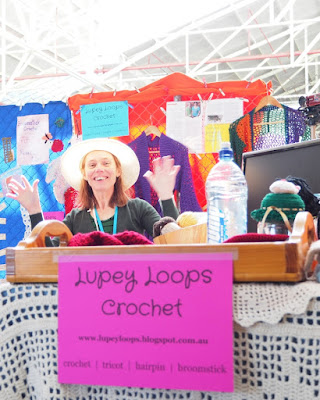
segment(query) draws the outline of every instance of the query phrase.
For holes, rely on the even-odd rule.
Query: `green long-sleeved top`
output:
[[[118,207],[118,213],[117,232],[130,231],[134,231],[142,234],[146,232],[151,236],[153,236],[153,225],[161,218],[157,211],[147,201],[137,198],[133,199],[130,199],[126,205],[122,207]],[[97,230],[88,210],[82,210],[75,208],[67,215],[63,221],[73,234],[80,233],[87,233]],[[178,211],[172,199],[161,201],[163,213],[164,216],[169,216],[176,219],[178,215]],[[44,219],[41,213],[36,214],[30,215],[32,229],[41,221]],[[54,238],[51,240],[46,237],[46,246],[59,246],[59,238]]]

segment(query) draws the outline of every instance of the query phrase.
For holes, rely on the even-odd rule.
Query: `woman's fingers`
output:
[[[34,192],[38,192],[38,189],[39,179],[36,179],[33,183],[32,188]]]
[[[174,165],[172,169],[172,172],[174,176],[178,176],[177,175],[180,170],[181,166],[179,165]]]
[[[31,214],[35,214],[42,211],[41,210],[40,200],[39,196],[38,189],[39,180],[37,178],[31,185],[25,177],[21,175],[21,183],[14,179],[11,179],[7,186],[9,188],[10,192],[5,195],[8,197],[16,200]]]
[[[152,188],[154,185],[154,175],[150,170],[146,172],[143,176],[148,182]]]
[[[21,175],[21,179],[25,187],[26,188],[31,189],[31,186],[29,182],[25,176],[23,175]]]
[[[168,174],[172,172],[171,171],[174,165],[174,159],[170,156],[163,156],[165,157],[158,158],[154,160],[153,161],[153,169],[155,174],[160,173],[164,173]]]
[[[148,181],[150,178],[153,174],[150,170],[149,170],[142,176],[145,177]]]
[[[16,199],[16,194],[14,193],[8,192],[7,194],[6,192],[6,197],[14,199]]]
[[[11,193],[13,192],[15,194],[20,190],[18,189],[22,189],[21,185],[20,187],[13,182],[10,182],[7,186]]]
[[[39,179],[37,179],[34,181],[32,187],[30,184],[28,180],[23,176],[21,176],[21,179],[23,183],[23,185],[19,182],[13,178],[10,181],[7,186],[8,186],[9,189],[12,190],[17,193],[21,191],[22,192],[38,192],[38,189]]]
[[[155,159],[153,162],[153,172],[147,171],[144,175],[150,185],[156,192],[159,198],[160,199],[165,200],[171,198],[174,190],[175,185],[176,177],[180,169],[180,165],[174,165],[174,159],[170,156],[166,156],[161,158]]]
[[[17,179],[11,178],[7,185],[9,189],[11,187],[12,187],[16,189],[16,190],[19,189],[24,189],[24,188],[21,184],[21,183],[16,180]]]
[[[162,169],[164,173],[170,174],[174,165],[174,159],[169,156],[165,157],[163,157],[162,162]]]
[[[161,158],[158,158],[154,159],[152,163],[153,167],[153,170],[155,174],[161,171],[162,165],[162,160]]]
[[[171,175],[176,176],[180,170],[180,166],[178,165],[174,165],[174,159],[170,156],[164,156],[164,157],[153,160],[153,175],[156,176],[164,175],[171,176]],[[149,180],[152,174],[149,170],[144,176]]]

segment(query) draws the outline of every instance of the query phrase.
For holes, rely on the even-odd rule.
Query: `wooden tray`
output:
[[[6,248],[7,280],[11,282],[58,282],[58,257],[62,255],[119,254],[132,254],[132,259],[137,254],[151,254],[168,253],[172,254],[184,252],[190,253],[232,252],[234,261],[234,281],[239,282],[262,281],[296,282],[304,279],[304,263],[309,247],[315,239],[315,232],[312,215],[307,212],[299,212],[295,220],[292,233],[288,241],[282,242],[236,243],[230,243],[214,245],[200,244],[181,244],[159,245],[75,247],[65,247],[72,235],[68,228],[62,223],[58,221],[44,221],[35,227],[29,238],[21,242],[15,248]],[[44,247],[45,236],[60,236],[62,247],[48,248]]]
[[[157,244],[190,244],[207,243],[207,225],[208,224],[204,223],[183,228],[154,238],[154,243]]]

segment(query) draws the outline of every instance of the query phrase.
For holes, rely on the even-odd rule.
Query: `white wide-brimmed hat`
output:
[[[106,138],[98,138],[92,139],[84,140],[68,148],[61,158],[61,171],[64,178],[70,186],[79,191],[83,176],[80,169],[80,164],[84,156],[93,151],[105,151],[117,157],[121,165],[122,174],[121,172],[123,185],[125,190],[130,188],[137,180],[140,172],[140,165],[137,157],[134,151],[128,146],[117,140]]]

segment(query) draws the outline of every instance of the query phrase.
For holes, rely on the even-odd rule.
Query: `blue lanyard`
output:
[[[113,234],[116,234],[117,232],[117,224],[118,212],[118,208],[116,205],[115,210],[113,226]],[[104,232],[103,226],[100,218],[97,212],[96,208],[94,208],[96,219],[98,223],[100,231],[103,232]]]

